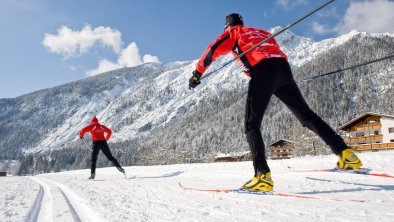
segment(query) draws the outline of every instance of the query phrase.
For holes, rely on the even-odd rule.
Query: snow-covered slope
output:
[[[313,60],[318,56],[327,52],[331,49],[343,45],[351,40],[355,38],[360,38],[365,37],[369,38],[387,36],[394,37],[394,33],[390,33],[372,34],[363,32],[359,32],[354,30],[348,33],[335,38],[326,39],[321,41],[316,42],[311,39],[296,35],[288,30],[275,38],[280,45],[283,51],[285,51],[289,58],[289,62],[296,68],[301,66],[305,63]],[[270,30],[271,33],[275,33],[282,29],[282,27],[277,27]]]
[[[191,110],[199,105],[201,100],[213,97],[225,91],[230,91],[244,85],[247,80],[237,63],[233,63],[203,81],[202,85],[191,91],[188,88],[188,81],[195,66],[195,61],[177,62],[165,64],[147,64],[136,67],[117,70],[61,86],[36,92],[12,99],[0,99],[0,134],[2,138],[0,145],[7,155],[3,158],[10,159],[18,157],[20,150],[30,153],[59,149],[78,139],[78,131],[85,125],[89,123],[91,118],[96,115],[100,121],[114,130],[112,142],[121,141],[149,133],[153,129],[160,127],[175,119],[179,119]],[[353,32],[335,39],[330,39],[316,42],[287,31],[276,38],[283,49],[289,56],[289,61],[295,69],[336,47],[360,37],[371,38],[378,35]],[[231,57],[227,56],[212,64],[211,69],[219,67]],[[392,34],[381,34],[379,35],[392,38]]]
[[[289,193],[312,198],[302,198],[231,193],[221,193],[184,190],[177,183],[187,187],[205,189],[222,189],[237,188],[252,177],[252,162],[199,164],[156,166],[134,166],[125,168],[130,179],[125,179],[114,167],[97,169],[96,181],[88,181],[89,170],[82,170],[38,175],[33,177],[9,177],[0,179],[0,221],[150,221],[170,221],[174,222],[197,221],[279,221],[372,221],[389,222],[393,221],[394,215],[392,208],[394,204],[394,178],[377,177],[344,173],[313,172],[303,173],[290,171],[289,166],[294,169],[316,169],[329,168],[335,165],[336,158],[333,154],[328,156],[313,156],[283,160],[269,161],[275,186],[276,192]],[[372,168],[372,172],[394,174],[394,167],[392,163],[394,151],[359,153],[365,167]],[[363,200],[366,202],[354,202],[349,200]]]

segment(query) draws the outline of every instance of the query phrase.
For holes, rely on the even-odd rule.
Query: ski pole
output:
[[[220,70],[234,61],[248,53],[264,43],[265,43],[270,40],[282,33],[296,24],[300,22],[311,15],[323,8],[331,3],[335,1],[336,0],[330,0],[321,6],[307,14],[303,16],[303,17],[288,25],[284,28],[258,43],[247,50],[224,64],[220,67],[202,76],[201,79],[203,79],[216,72]]]
[[[81,139],[85,145],[90,149],[88,150],[92,150],[90,146],[85,142],[84,138],[81,138]]]

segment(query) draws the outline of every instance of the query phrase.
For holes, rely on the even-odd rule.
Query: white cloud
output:
[[[88,76],[92,76],[109,71],[117,69],[124,67],[123,66],[112,62],[106,59],[101,59],[99,63],[98,68],[91,70],[87,71],[86,74]]]
[[[92,76],[105,72],[112,70],[117,69],[124,67],[131,67],[140,65],[144,63],[147,63],[152,62],[159,63],[159,59],[155,56],[148,54],[145,55],[141,58],[136,42],[132,42],[124,49],[120,52],[117,61],[117,63],[114,63],[108,60],[104,59],[100,61],[98,68],[91,70],[90,70],[85,73],[89,76]]]
[[[346,33],[354,29],[359,31],[375,33],[388,32],[394,32],[394,2],[386,0],[367,0],[369,1],[356,2],[352,2],[347,10],[343,19],[337,26],[338,32],[341,34]]]
[[[101,43],[102,45],[111,47],[115,51],[113,52],[119,53],[121,50],[121,33],[117,30],[107,27],[100,26],[96,28],[92,29],[89,25],[85,25],[81,30],[73,30],[67,27],[68,26],[63,26],[56,31],[59,32],[55,35],[49,34],[45,34],[42,44],[50,51],[54,53],[60,54],[66,57],[70,57],[79,54],[85,53],[97,43]]]
[[[316,33],[323,35],[329,33],[331,33],[333,30],[328,27],[321,24],[317,22],[313,22],[312,25],[312,30]]]
[[[140,57],[139,50],[136,43],[134,42],[132,42],[122,51],[118,59],[118,64],[129,67],[136,66],[142,64],[141,55]]]
[[[158,58],[158,57],[148,54],[147,54],[143,56],[143,62],[146,63],[158,63],[160,62]]]
[[[277,4],[283,7],[287,10],[293,9],[295,7],[300,5],[304,5],[308,3],[307,2],[306,0],[277,0]]]
[[[113,62],[107,59],[101,59],[96,69],[86,71],[86,76],[93,76],[108,71],[125,67],[131,67],[143,64],[144,63],[154,62],[159,63],[158,57],[148,54],[141,56],[138,48],[135,42],[130,43],[126,48],[122,48],[121,34],[118,30],[107,27],[100,26],[93,29],[93,28],[86,24],[81,30],[73,30],[65,26],[63,26],[57,30],[59,32],[55,35],[49,34],[45,34],[42,44],[50,51],[57,54],[60,54],[67,58],[80,54],[86,53],[98,43],[104,46],[111,47],[118,57],[116,62]],[[69,69],[74,70],[71,65]]]

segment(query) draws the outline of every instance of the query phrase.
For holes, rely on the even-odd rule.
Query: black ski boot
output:
[[[90,177],[87,179],[91,180],[94,180],[95,178],[95,173],[91,173]]]
[[[117,167],[118,170],[125,175],[126,175],[125,170],[121,167]]]

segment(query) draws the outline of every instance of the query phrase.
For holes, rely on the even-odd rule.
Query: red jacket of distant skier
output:
[[[196,70],[201,73],[204,73],[211,63],[219,57],[228,53],[232,52],[235,57],[259,43],[265,39],[270,37],[272,35],[267,31],[255,28],[244,27],[243,25],[237,25],[235,26],[231,26],[212,43],[207,48],[197,63]],[[287,60],[287,56],[281,50],[274,37],[267,42],[262,44],[238,59],[247,70],[249,69],[260,61],[267,58],[283,58]]]
[[[91,124],[83,128],[80,133],[80,138],[83,138],[84,134],[88,132],[90,133],[92,138],[93,142],[101,140],[109,140],[112,134],[112,131],[108,128],[105,126],[98,123],[98,119],[95,117],[92,118]]]

